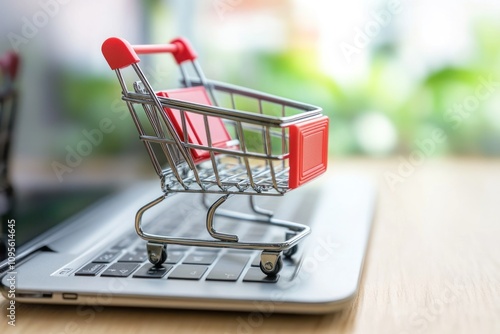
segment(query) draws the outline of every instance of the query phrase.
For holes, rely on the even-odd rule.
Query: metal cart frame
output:
[[[166,259],[166,244],[261,250],[261,270],[267,275],[276,275],[283,266],[282,255],[291,256],[296,251],[298,242],[311,232],[308,226],[274,218],[273,213],[257,207],[252,196],[281,196],[322,174],[327,169],[328,118],[322,115],[321,108],[240,87],[206,79],[196,59],[196,54],[186,40],[178,38],[165,45],[131,45],[123,39],[112,37],[103,42],[102,51],[111,69],[115,71],[122,90],[122,98],[126,103],[155,170],[161,182],[162,195],[140,208],[136,214],[135,227],[139,236],[147,241],[148,258],[152,264],[161,265]],[[213,240],[205,240],[153,234],[143,230],[143,214],[170,196],[179,192],[188,193],[217,194],[222,195],[213,204],[207,205],[206,228]],[[139,66],[139,54],[149,54],[154,53],[172,53],[181,71],[183,89],[167,91],[155,91]],[[214,226],[215,214],[233,218],[237,220],[276,225],[286,229],[284,242],[250,242],[240,241],[237,235],[218,232]],[[232,195],[248,195],[253,214],[218,209]],[[131,67],[137,79],[130,88],[123,71]],[[195,77],[187,75],[186,64],[191,64]]]

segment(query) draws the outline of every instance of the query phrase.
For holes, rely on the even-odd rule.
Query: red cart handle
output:
[[[140,61],[138,54],[167,53],[172,53],[177,63],[180,64],[185,61],[197,59],[197,55],[192,48],[188,41],[182,38],[177,38],[171,41],[170,44],[158,45],[132,45],[122,38],[112,37],[104,41],[101,49],[104,56],[112,70],[120,69]]]
[[[12,51],[3,55],[0,59],[0,66],[2,73],[3,73],[9,76],[12,81],[16,78],[19,66],[19,58],[18,54]]]

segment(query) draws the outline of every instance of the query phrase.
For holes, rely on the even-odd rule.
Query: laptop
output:
[[[5,297],[28,303],[106,305],[122,306],[281,312],[292,313],[322,313],[335,311],[350,305],[358,291],[371,228],[375,199],[375,189],[370,182],[355,175],[338,175],[334,171],[282,197],[266,199],[258,205],[275,212],[276,217],[303,223],[311,227],[312,232],[299,245],[297,253],[284,261],[283,269],[274,278],[263,275],[259,267],[260,251],[177,246],[169,245],[167,261],[158,269],[149,263],[146,251],[146,242],[138,237],[134,229],[134,216],[140,207],[159,194],[158,182],[142,182],[128,188],[109,194],[110,189],[95,189],[87,187],[49,191],[45,188],[20,194],[13,210],[2,217],[2,239],[4,244],[2,254],[2,292]],[[202,197],[189,194],[176,194],[145,217],[145,229],[157,233],[199,238],[209,238],[204,225],[205,213]],[[268,226],[255,226],[247,222],[236,222],[221,217],[217,224],[221,230],[235,233],[244,238],[263,240],[279,239],[283,233]],[[248,209],[247,201],[236,196],[228,201],[227,207],[242,211]],[[16,247],[8,247],[14,238]],[[15,252],[15,261],[10,257]]]
[[[292,313],[324,313],[339,310],[351,304],[358,291],[372,223],[375,201],[375,187],[371,182],[357,175],[336,174],[334,166],[329,172],[281,196],[254,196],[257,206],[265,212],[273,212],[273,218],[307,225],[312,231],[298,245],[295,254],[285,258],[278,274],[266,275],[261,268],[261,250],[226,247],[211,247],[168,244],[165,260],[155,266],[151,263],[146,242],[138,236],[134,224],[138,210],[163,194],[158,178],[135,182],[131,185],[85,183],[72,185],[69,181],[58,185],[12,184],[12,190],[2,192],[2,245],[1,249],[2,293],[5,298],[28,303],[146,307]],[[173,236],[197,240],[213,240],[206,227],[207,202],[214,202],[219,194],[196,192],[175,192],[142,216],[142,228],[151,235]],[[218,230],[250,242],[282,243],[287,237],[281,227],[265,223],[259,224],[215,212],[214,220]],[[253,214],[248,196],[230,196],[220,209],[246,214]]]

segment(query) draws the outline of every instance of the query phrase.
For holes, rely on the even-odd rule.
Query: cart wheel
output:
[[[157,266],[159,266],[163,264],[166,260],[167,256],[166,245],[164,244],[152,243],[148,242],[147,245],[148,260],[153,264]]]
[[[295,254],[298,250],[298,245],[294,245],[294,246],[288,249],[283,251],[284,256],[288,258],[289,258]],[[285,235],[285,239],[288,240],[292,238],[297,235],[297,232],[292,231],[288,231]]]
[[[268,276],[276,276],[281,270],[283,266],[283,262],[282,257],[280,253],[274,253],[263,251],[261,256],[260,267],[261,271]]]
[[[293,256],[298,250],[298,245],[296,245],[284,251],[283,252],[284,256],[287,258],[289,258]]]

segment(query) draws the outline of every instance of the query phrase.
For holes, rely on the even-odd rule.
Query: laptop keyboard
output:
[[[148,260],[146,242],[138,237],[134,231],[106,250],[75,272],[74,276],[99,277],[111,277],[139,279],[151,279],[200,280],[234,282],[240,281],[247,282],[274,283],[278,281],[279,275],[269,277],[263,274],[259,266],[260,262],[260,251],[172,245],[167,245],[167,258],[164,264],[158,267],[151,264]],[[192,238],[207,239],[211,238],[206,231],[203,223],[204,216],[194,218],[190,212],[190,222],[180,214],[174,216],[170,213],[167,219],[162,219],[166,215],[160,215],[144,228],[149,232],[161,235],[172,235]],[[242,222],[238,224],[221,217],[217,225],[219,230],[237,234],[241,240],[258,241],[283,241],[285,237],[284,230],[267,225]],[[285,260],[284,267],[295,265],[293,261]],[[172,223],[165,225],[165,220]],[[234,225],[239,225],[235,230]]]

